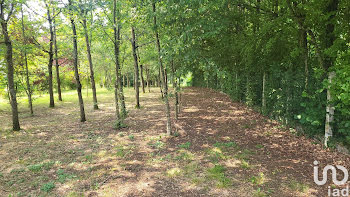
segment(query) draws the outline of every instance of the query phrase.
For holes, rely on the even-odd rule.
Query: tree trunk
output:
[[[179,94],[178,99],[178,113],[182,112],[181,111],[181,105],[182,101],[181,103],[181,77],[178,77],[178,89],[180,92],[177,94]]]
[[[27,55],[26,46],[24,48],[23,54],[24,52],[25,69],[26,77],[26,81],[27,91],[26,91],[28,98],[28,104],[30,111],[31,115],[33,115],[32,95],[32,93],[30,84],[29,73],[28,64]],[[21,5],[21,16],[23,40],[23,44],[26,45],[26,40],[25,33],[24,24],[23,9],[23,5]]]
[[[175,73],[176,71],[173,64],[173,60],[171,63],[172,68],[173,80],[173,84],[175,92],[175,117],[177,121],[178,118],[178,114],[179,112],[178,107],[179,109],[178,104],[179,106],[178,93],[177,82],[176,73]]]
[[[127,83],[127,87],[130,87],[130,81],[129,76],[130,75],[126,74]]]
[[[265,97],[266,93],[266,73],[264,70],[263,75],[263,79],[262,86],[263,84],[262,91],[262,112],[265,113],[266,111],[266,95]]]
[[[167,134],[170,135],[172,134],[171,125],[170,111],[170,107],[168,99],[168,94],[167,77],[166,69],[163,65],[161,53],[161,48],[160,44],[159,35],[157,29],[156,12],[156,7],[155,3],[152,4],[154,16],[154,21],[155,33],[156,41],[158,52],[158,56],[162,78],[162,82],[164,93],[164,98],[166,111],[167,125]]]
[[[79,102],[80,110],[80,120],[81,122],[85,122],[86,120],[84,106],[84,104],[82,96],[82,91],[81,93],[82,86],[80,82],[78,66],[78,52],[77,39],[77,35],[76,30],[75,23],[73,18],[70,18],[71,22],[73,35],[73,47],[74,65],[74,72],[77,85],[77,90]],[[71,5],[71,0],[69,0],[69,4]]]
[[[132,48],[134,60],[135,74],[135,85],[134,85],[136,92],[136,108],[140,108],[139,99],[139,87],[138,80],[139,76],[138,65],[138,58],[136,52],[136,43],[134,27],[132,26],[131,30],[132,32]]]
[[[54,36],[52,20],[50,13],[50,9],[47,5],[47,11],[49,26],[50,33],[50,37],[49,52],[48,50],[49,56],[48,70],[49,76],[49,80],[48,78],[49,86],[50,103],[49,107],[53,108],[55,104],[54,103],[53,83],[52,67],[53,65],[53,42]]]
[[[56,75],[57,87],[58,97],[59,101],[62,101],[61,84],[59,71],[58,54],[57,39],[56,26],[55,19],[53,19],[54,36],[54,41],[55,61]]]
[[[328,76],[328,79],[329,85],[327,89],[327,99],[326,114],[325,131],[325,144],[323,144],[327,147],[328,145],[329,137],[332,137],[333,133],[332,125],[334,118],[334,113],[335,109],[331,102],[332,102],[332,97],[330,89],[332,82],[335,76],[335,72],[330,72]]]
[[[332,126],[334,118],[334,113],[335,109],[332,103],[331,87],[333,78],[335,77],[335,72],[330,70],[330,68],[334,65],[335,61],[335,58],[330,56],[326,54],[324,59],[324,63],[325,69],[328,74],[329,85],[327,88],[327,102],[326,111],[325,132],[325,137],[324,144],[326,148],[328,145],[329,137],[333,136],[333,130]],[[329,14],[329,17],[327,21],[325,32],[325,36],[323,37],[323,41],[325,45],[325,50],[326,50],[333,46],[334,42],[336,39],[334,32],[335,28],[335,25],[333,20],[336,14],[336,12],[338,8],[339,1],[337,0],[331,0],[327,6],[325,12],[325,14]]]
[[[162,77],[161,72],[161,68],[157,71],[159,72],[158,77],[158,84],[159,86],[162,99],[164,98],[163,90],[162,85],[162,81],[161,83]]]
[[[113,20],[114,24],[113,31],[114,29],[114,48],[115,48],[114,52],[116,63],[116,82],[118,87],[119,95],[118,93],[118,98],[116,98],[116,102],[117,102],[119,97],[121,108],[121,115],[123,119],[125,117],[127,112],[126,111],[125,99],[124,97],[122,81],[121,76],[121,71],[119,59],[120,51],[120,26],[121,25],[117,24],[117,4],[116,0],[114,0]]]
[[[150,78],[149,74],[151,73],[149,73],[150,71],[147,67],[146,71],[147,79],[147,86],[150,94],[151,90],[150,87],[151,83],[150,85],[151,81],[150,83]]]
[[[97,110],[98,108],[98,103],[97,99],[96,88],[94,74],[93,63],[92,61],[91,52],[89,38],[87,27],[87,23],[86,19],[83,19],[83,22],[82,22],[84,30],[86,44],[87,50],[87,55],[89,64],[90,72],[91,85],[93,96],[93,101],[94,109]],[[88,85],[87,86],[88,88]]]
[[[140,74],[142,89],[143,93],[145,93],[145,83],[143,75],[143,65],[140,65]]]
[[[0,17],[1,24],[2,30],[2,34],[4,38],[4,42],[6,46],[6,55],[5,55],[7,66],[7,72],[8,88],[10,97],[12,113],[12,117],[13,129],[14,131],[18,131],[20,130],[20,126],[19,122],[18,113],[17,103],[16,92],[14,84],[14,75],[13,58],[13,54],[12,43],[9,36],[8,29],[8,25],[7,21],[4,16],[4,5],[3,1],[0,5],[1,12]]]

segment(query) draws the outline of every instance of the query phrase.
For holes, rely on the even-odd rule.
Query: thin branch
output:
[[[51,53],[45,49],[35,38],[33,35],[32,38],[35,42],[34,44],[38,47],[42,49],[44,52],[49,53]]]
[[[156,42],[153,40],[151,41],[149,41],[149,42],[138,45],[135,47],[137,48],[150,44]]]

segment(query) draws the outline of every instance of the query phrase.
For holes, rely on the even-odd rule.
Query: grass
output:
[[[179,148],[188,149],[190,148],[191,144],[190,142],[186,142],[186,143],[178,145]]]
[[[44,184],[43,184],[40,189],[41,191],[49,193],[50,192],[55,188],[55,184],[53,182],[49,182]]]
[[[250,178],[250,182],[256,185],[261,185],[265,183],[265,175],[263,173],[259,173],[257,176],[253,176]]]
[[[309,186],[303,183],[298,182],[294,180],[292,180],[289,185],[289,188],[294,191],[297,191],[303,193],[307,192],[309,190]]]
[[[208,175],[207,175],[209,179],[215,180],[216,182],[216,186],[219,188],[225,188],[231,185],[232,183],[231,179],[225,176],[225,173],[226,169],[221,165],[216,165],[213,167],[208,169],[207,171]]]
[[[223,147],[227,148],[234,147],[234,148],[238,146],[237,145],[235,142],[225,142],[227,143],[223,142],[217,142],[213,145],[216,147]]]

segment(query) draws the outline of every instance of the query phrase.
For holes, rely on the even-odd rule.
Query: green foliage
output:
[[[41,191],[49,193],[50,192],[55,188],[55,184],[53,182],[49,182],[44,184],[43,184],[40,189]]]

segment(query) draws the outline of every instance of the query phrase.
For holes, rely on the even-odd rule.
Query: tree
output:
[[[134,85],[136,94],[135,95],[136,101],[135,99],[136,103],[135,107],[138,109],[140,108],[139,93],[139,72],[138,59],[136,51],[137,49],[135,31],[135,29],[132,25],[131,30],[132,38],[131,42],[132,44],[132,48],[134,60],[134,77],[135,75],[134,79],[135,83]]]
[[[71,25],[72,29],[72,33],[73,49],[73,58],[74,72],[75,78],[77,85],[77,90],[79,102],[80,112],[80,120],[81,122],[85,122],[86,120],[84,106],[84,104],[81,91],[82,87],[81,83],[80,82],[78,64],[78,52],[77,39],[77,35],[75,23],[73,16],[72,9],[72,0],[69,0],[70,16]]]
[[[164,99],[166,111],[167,125],[167,134],[170,135],[172,134],[171,127],[170,108],[168,97],[168,89],[166,68],[163,67],[162,57],[161,53],[161,49],[158,31],[157,26],[156,7],[156,5],[154,1],[152,4],[154,17],[153,18],[154,26],[154,30],[156,42],[156,44],[158,52],[158,57],[161,75],[161,77],[163,88]]]
[[[18,114],[17,102],[16,91],[14,84],[14,79],[13,54],[12,43],[9,35],[8,28],[8,22],[9,22],[14,11],[14,9],[17,3],[14,1],[9,1],[5,2],[5,0],[1,0],[0,3],[0,21],[2,29],[2,33],[4,38],[4,42],[6,46],[6,57],[5,57],[7,65],[7,71],[8,87],[10,98],[12,112],[12,116],[13,130],[15,131],[19,131],[20,129]],[[7,13],[7,16],[4,15]]]
[[[81,4],[80,3],[81,10],[80,15],[81,13],[82,21],[83,22],[81,22],[84,29],[84,33],[86,45],[87,56],[89,64],[90,72],[91,86],[93,94],[93,101],[94,109],[96,110],[98,109],[98,105],[97,98],[95,80],[94,71],[92,59],[91,54],[90,44],[88,31],[87,22],[87,15],[89,11],[89,9],[92,9],[92,3],[90,0],[89,3]]]
[[[53,20],[54,36],[54,43],[55,59],[56,76],[57,85],[57,89],[58,97],[59,101],[63,101],[62,100],[61,83],[59,70],[59,66],[60,66],[58,62],[58,52],[57,39],[57,35],[56,28],[57,24],[55,18]],[[55,16],[55,10],[54,8],[53,13]]]
[[[32,91],[30,83],[29,75],[28,62],[27,55],[26,44],[27,44],[25,32],[24,23],[23,8],[23,4],[21,4],[21,19],[23,42],[24,47],[23,52],[25,68],[26,81],[26,85],[27,89],[26,88],[26,93],[28,97],[28,104],[30,111],[31,115],[33,115],[34,111],[33,113],[32,95]]]
[[[50,7],[52,6],[51,2],[49,3],[45,0],[45,4],[47,11],[47,20],[49,24],[50,41],[49,42],[49,49],[48,53],[49,55],[48,70],[49,76],[48,80],[49,84],[49,88],[50,102],[49,106],[52,108],[55,106],[54,102],[53,83],[52,69],[53,65],[53,55],[54,57],[53,46],[54,35],[53,26],[53,19],[58,15],[55,15],[51,16],[51,12]]]

